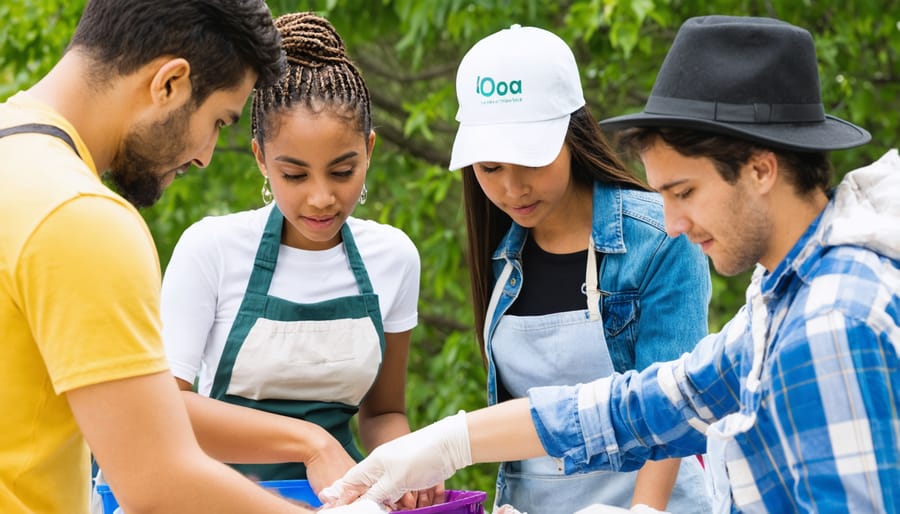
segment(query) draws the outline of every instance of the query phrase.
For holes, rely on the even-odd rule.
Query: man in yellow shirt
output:
[[[283,58],[278,35],[264,0],[90,0],[68,49],[51,71],[36,84],[0,105],[0,352],[0,513],[88,513],[90,483],[88,442],[125,512],[306,512],[261,489],[226,466],[207,457],[198,446],[164,355],[158,310],[160,271],[153,240],[134,206],[151,205],[177,173],[208,164],[220,128],[235,122],[256,80],[266,83],[279,75]],[[100,176],[108,171],[121,196],[101,184]]]

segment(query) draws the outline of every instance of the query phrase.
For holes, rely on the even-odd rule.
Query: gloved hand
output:
[[[450,477],[458,470],[472,463],[467,421],[465,411],[460,411],[433,424],[379,446],[365,459],[352,468],[339,480],[319,493],[319,497],[327,506],[347,504],[360,497],[371,500],[379,504],[394,503],[407,491],[427,489]]]
[[[317,513],[326,514],[383,514],[389,512],[372,501],[366,500],[361,500],[350,505],[346,505],[332,508],[323,508],[316,511]]]

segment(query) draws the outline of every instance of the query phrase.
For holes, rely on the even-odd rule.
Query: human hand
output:
[[[394,503],[407,491],[430,489],[451,476],[455,471],[472,463],[467,421],[465,411],[461,412],[379,446],[364,460],[352,468],[339,480],[319,493],[320,499],[327,505],[342,505],[360,498],[372,500],[379,504]]]
[[[307,455],[303,462],[307,471],[307,478],[313,490],[318,493],[325,487],[339,479],[356,464],[355,460],[351,457],[337,440],[333,436],[323,429],[319,437],[310,445],[313,449],[311,454]]]
[[[374,502],[367,500],[362,500],[352,504],[330,508],[326,507],[318,510],[317,513],[326,514],[383,514],[387,511]]]
[[[403,494],[393,507],[397,510],[409,510],[444,503],[445,499],[445,490],[443,482],[430,488],[417,491],[411,491]]]

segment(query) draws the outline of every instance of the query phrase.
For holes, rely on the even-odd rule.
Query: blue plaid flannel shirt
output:
[[[847,513],[900,512],[900,296],[900,160],[895,149],[873,165],[847,175],[831,201],[772,274],[758,267],[747,293],[747,303],[720,333],[707,336],[693,351],[678,360],[576,386],[536,388],[529,391],[533,420],[546,452],[561,460],[568,474],[597,469],[634,470],[647,460],[686,456],[706,451],[708,436],[713,495],[719,512],[836,512]]]

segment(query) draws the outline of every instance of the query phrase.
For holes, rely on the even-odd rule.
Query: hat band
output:
[[[644,109],[644,113],[696,118],[724,122],[747,123],[798,123],[825,122],[824,108],[822,104],[766,104],[762,103],[744,104],[734,104],[715,101],[711,102],[676,98],[654,96],[650,96]]]

